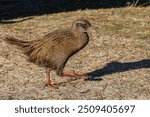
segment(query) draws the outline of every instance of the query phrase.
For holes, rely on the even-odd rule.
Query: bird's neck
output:
[[[87,32],[82,32],[82,33],[76,30],[74,31],[73,32],[76,38],[76,43],[79,43],[77,44],[79,48],[83,48],[89,41],[89,37]]]

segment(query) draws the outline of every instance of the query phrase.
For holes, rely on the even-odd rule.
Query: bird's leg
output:
[[[58,88],[58,83],[52,85],[51,80],[50,71],[52,70],[50,68],[46,68],[46,73],[47,77],[46,75],[47,82],[46,86],[50,87],[51,89],[51,87]]]
[[[51,80],[50,71],[52,70],[50,68],[46,68],[46,72],[47,84],[48,87],[52,87]]]
[[[83,77],[87,75],[88,74],[82,73],[62,73],[62,76],[75,77]]]

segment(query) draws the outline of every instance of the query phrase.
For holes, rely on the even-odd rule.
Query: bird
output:
[[[23,54],[24,54],[28,57],[28,61],[37,65],[41,67],[45,67],[46,74],[47,80],[47,84],[45,84],[49,87],[54,87],[54,86],[51,82],[51,70],[54,70],[58,76],[65,77],[83,77],[88,75],[85,73],[64,73],[63,70],[68,60],[68,59],[81,50],[88,44],[89,40],[89,33],[94,32],[96,32],[92,25],[91,24],[87,19],[81,18],[80,19],[76,19],[72,24],[70,28],[62,29],[58,29],[48,33],[45,35],[39,38],[34,40],[26,41],[9,36],[5,37],[4,40],[6,42],[9,44],[14,45],[20,50],[21,50]]]

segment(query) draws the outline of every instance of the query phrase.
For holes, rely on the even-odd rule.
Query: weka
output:
[[[63,73],[63,70],[66,63],[70,57],[79,51],[87,45],[89,41],[88,31],[94,31],[89,21],[85,19],[81,18],[82,19],[78,19],[73,23],[71,28],[66,29],[62,29],[56,30],[42,37],[42,38],[31,41],[25,41],[16,39],[12,37],[8,37],[4,39],[7,43],[14,45],[15,45],[28,57],[30,62],[34,62],[33,63],[46,68],[46,72],[48,81],[47,85],[49,86],[53,86],[51,83],[50,72],[51,70],[55,70],[57,75],[59,76],[63,76],[78,77],[86,76],[86,74],[72,73]]]

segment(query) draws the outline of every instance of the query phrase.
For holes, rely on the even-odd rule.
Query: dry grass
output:
[[[73,12],[53,14],[38,16],[31,19],[25,21],[12,24],[0,24],[0,99],[150,99],[150,17],[149,10],[150,12],[150,7],[142,8],[136,8],[128,7],[130,8],[106,9],[77,11]],[[53,82],[64,82],[58,89],[44,87],[45,81],[45,73],[44,68],[37,67],[37,66],[27,62],[26,57],[22,54],[14,47],[7,44],[2,41],[2,40],[6,35],[10,35],[19,38],[23,40],[32,40],[38,38],[51,31],[59,28],[63,28],[70,27],[72,21],[80,17],[84,17],[88,19],[93,25],[99,34],[91,36],[90,42],[88,46],[69,60],[65,69],[65,71],[72,71],[91,72],[92,76],[94,74],[98,80],[90,80],[86,81],[82,79],[67,78],[63,78],[57,77],[53,72]]]

